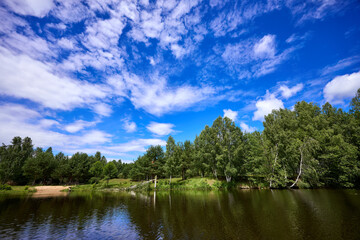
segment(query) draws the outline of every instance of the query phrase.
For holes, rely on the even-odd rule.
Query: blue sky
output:
[[[360,86],[360,1],[319,0],[315,1],[200,1],[196,0],[136,1],[89,0],[85,1],[25,0],[2,0],[0,5],[0,141],[7,145],[14,136],[30,136],[36,146],[46,147],[52,146],[55,152],[62,151],[68,154],[80,151],[92,154],[99,150],[109,159],[133,160],[150,145],[163,145],[170,134],[178,141],[193,140],[206,124],[210,125],[219,116],[229,116],[244,131],[262,130],[262,118],[273,109],[292,108],[297,101],[303,100],[321,105],[328,101],[335,106],[347,109],[349,101]]]

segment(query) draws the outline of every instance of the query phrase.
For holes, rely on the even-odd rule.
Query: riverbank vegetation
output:
[[[150,146],[145,153],[132,163],[123,163],[119,160],[109,161],[98,152],[93,156],[79,152],[69,157],[60,152],[54,156],[51,147],[46,150],[39,148],[34,149],[30,138],[14,137],[10,145],[3,145],[0,149],[0,179],[1,183],[18,184],[68,184],[91,183],[94,189],[101,185],[110,186],[113,178],[130,178],[134,181],[148,181],[152,179],[161,179],[149,188],[166,189],[181,187],[179,179],[183,182],[190,178],[203,179],[201,183],[203,187],[210,186],[207,179],[212,179],[220,184],[226,181],[228,187],[235,183],[244,182],[249,186],[264,188],[292,188],[296,187],[305,188],[333,187],[350,188],[360,187],[360,88],[356,96],[352,99],[348,113],[340,108],[336,108],[327,103],[320,107],[313,103],[298,102],[292,110],[286,109],[275,110],[265,117],[263,132],[245,133],[232,121],[228,118],[218,117],[211,126],[206,126],[194,141],[176,142],[172,135],[168,138],[165,151],[161,146]],[[125,181],[124,186],[131,183]]]
[[[234,188],[244,189],[257,188],[257,186],[251,186],[244,182],[231,182],[229,183],[224,180],[217,180],[212,178],[206,177],[195,177],[183,180],[180,176],[172,179],[171,184],[168,178],[161,179],[157,179],[156,189],[154,181],[136,181],[129,179],[112,179],[108,182],[105,180],[101,180],[100,182],[92,184],[83,184],[72,186],[71,191],[77,192],[86,191],[139,191],[162,190],[166,190],[164,191],[173,190],[216,190]]]
[[[30,186],[11,186],[7,184],[0,184],[0,193],[3,193],[17,195],[30,194],[36,192],[36,190],[34,187]]]

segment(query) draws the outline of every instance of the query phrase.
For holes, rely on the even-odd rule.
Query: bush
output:
[[[24,190],[26,191],[30,188],[28,186],[25,186]]]
[[[221,182],[217,180],[213,183],[212,187],[217,188],[215,189],[220,189],[222,186]]]
[[[307,189],[311,188],[310,184],[302,181],[300,180],[299,179],[297,186],[301,189]]]
[[[11,186],[7,184],[0,184],[0,190],[12,190]]]
[[[88,181],[93,184],[95,183],[95,184],[100,182],[100,178],[96,177],[93,177]]]

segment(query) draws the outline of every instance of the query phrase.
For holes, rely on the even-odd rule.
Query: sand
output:
[[[61,192],[61,191],[69,188],[69,186],[38,186],[34,188],[36,188],[37,192],[36,192],[31,196],[34,197],[52,197],[61,196],[65,196],[69,193],[67,192]]]

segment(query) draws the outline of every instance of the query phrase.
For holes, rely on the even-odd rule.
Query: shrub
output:
[[[101,178],[95,177],[93,177],[88,181],[93,184],[96,183],[94,184],[99,183],[100,179]]]
[[[11,186],[7,184],[0,184],[0,190],[12,190]]]

